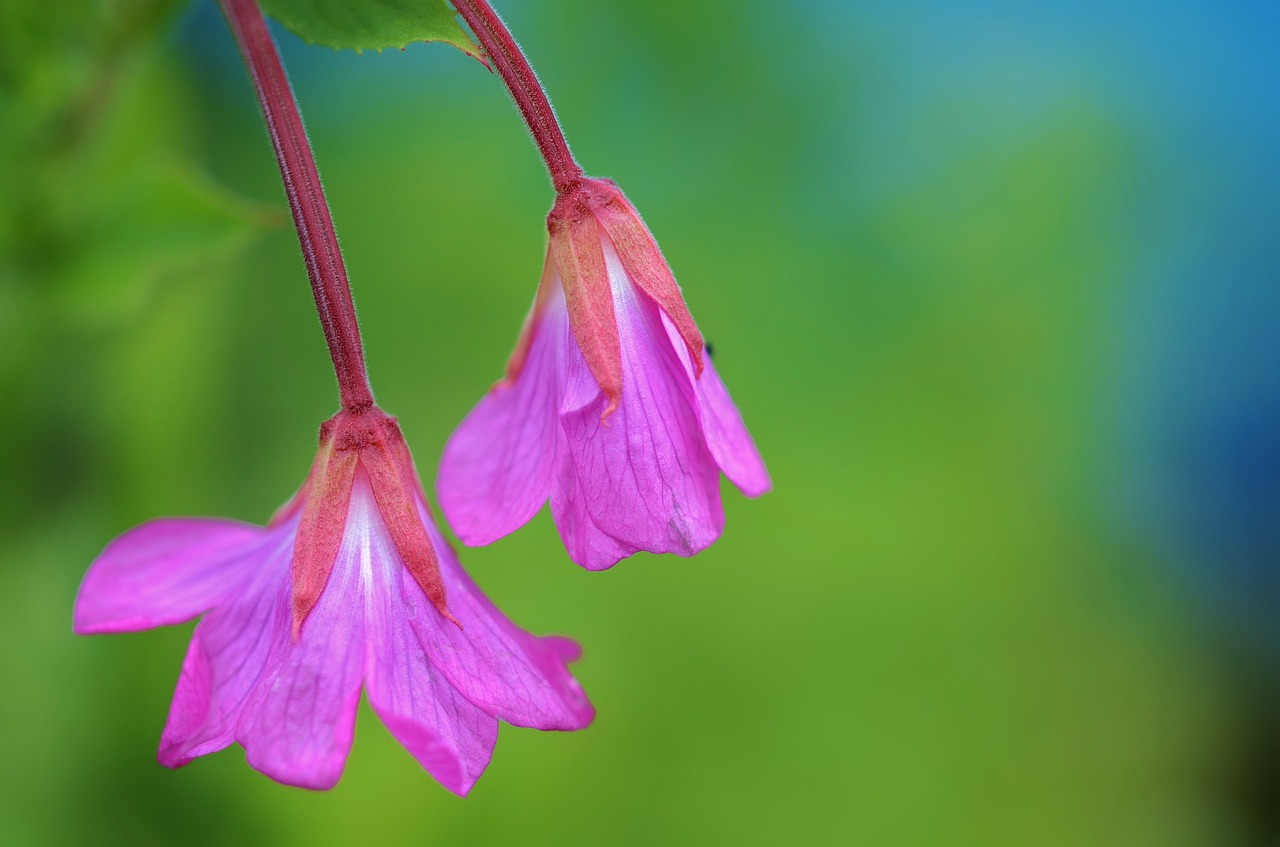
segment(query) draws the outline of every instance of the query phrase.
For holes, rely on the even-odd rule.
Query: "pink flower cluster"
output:
[[[301,119],[264,20],[254,0],[220,0],[243,52],[270,130],[339,386],[342,410],[321,427],[318,455],[301,490],[265,528],[225,520],[175,519],[153,521],[116,538],[90,566],[75,601],[74,630],[81,634],[126,632],[199,619],[185,659],[160,744],[159,760],[174,768],[238,741],[250,765],[280,782],[313,789],[335,786],[346,762],[362,690],[390,732],[444,787],[466,795],[490,761],[500,721],[546,730],[577,730],[590,724],[595,710],[566,666],[582,652],[569,638],[533,636],[516,626],[478,590],[438,531],[398,424],[374,405],[346,274]],[[769,490],[769,475],[715,368],[669,268],[640,216],[612,182],[583,177],[523,56],[485,0],[455,2],[513,94],[548,163],[558,195],[548,219],[550,243],[540,288],[507,373],[455,431],[443,454],[438,482],[443,509],[464,542],[484,545],[525,524],[547,501],[572,560],[591,570],[602,570],[639,551],[693,555],[710,545],[724,529],[718,477],[722,471],[749,497]]]

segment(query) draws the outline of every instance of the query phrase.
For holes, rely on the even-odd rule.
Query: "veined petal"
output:
[[[402,578],[402,596],[410,624],[432,662],[466,698],[489,713],[513,725],[548,730],[574,730],[587,726],[594,717],[594,708],[565,664],[578,658],[581,650],[573,640],[557,636],[539,638],[514,625],[475,585],[437,529],[424,502],[418,502],[419,511],[439,557],[441,569],[449,591],[450,610],[462,625],[461,630],[423,606],[423,596],[411,580]]]
[[[697,393],[699,413],[708,446],[718,465],[728,478],[748,497],[757,497],[769,491],[772,487],[770,476],[737,408],[718,374],[710,357],[703,356],[705,367],[700,377],[695,377],[693,367],[678,328],[663,314],[663,323],[673,347],[677,350]]]
[[[578,471],[566,439],[562,432],[561,464],[550,499],[552,516],[566,549],[572,561],[589,570],[606,570],[619,561],[645,549],[644,545],[624,542],[597,526],[589,502],[578,477]],[[596,507],[607,507],[607,503],[596,503]]]
[[[657,305],[632,285],[607,239],[603,245],[622,340],[624,389],[619,408],[606,423],[600,419],[608,400],[590,384],[591,372],[573,345],[567,347],[566,389],[560,415],[572,467],[563,467],[552,493],[552,513],[573,560],[590,570],[609,568],[623,556],[642,550],[690,556],[711,544],[724,528],[718,485],[718,468],[702,434],[694,391],[684,365],[669,341]]]
[[[215,607],[197,625],[184,662],[157,755],[162,764],[174,768],[187,764],[192,759],[224,748],[236,739],[236,728],[247,699],[263,672],[272,647],[288,640],[290,594],[288,577],[297,517],[270,529],[271,544],[250,561],[249,575],[226,600]]]
[[[351,746],[366,657],[366,597],[361,574],[362,551],[368,550],[370,496],[367,479],[357,472],[342,542],[326,585],[295,640],[291,635],[292,618],[287,589],[272,614],[271,648],[263,672],[244,704],[235,737],[245,747],[247,763],[279,782],[312,789],[330,789],[340,777]]]
[[[556,452],[561,378],[559,374],[567,317],[558,277],[541,313],[534,320],[533,336],[514,382],[505,380],[495,385],[452,434],[443,452],[437,485],[441,507],[454,531],[468,546],[487,545],[529,522],[549,496],[558,462]]]
[[[209,519],[165,519],[149,522],[126,533],[111,542],[90,567],[80,587],[75,604],[73,628],[76,633],[85,634],[134,631],[184,622],[212,608],[246,579],[261,558],[263,545],[272,543],[262,528],[234,521]]]
[[[431,661],[430,648],[420,641],[411,623],[414,616],[441,617],[414,579],[408,577],[386,529],[373,523],[380,520],[371,495],[358,487],[353,499],[364,498],[352,506],[375,508],[366,524],[367,535],[360,549],[360,571],[368,599],[367,624],[368,649],[366,679],[370,704],[394,737],[444,786],[458,795],[466,795],[489,763],[498,733],[498,720],[465,698]],[[454,585],[448,585],[452,605],[456,603]],[[445,620],[443,628],[456,631],[457,627]]]

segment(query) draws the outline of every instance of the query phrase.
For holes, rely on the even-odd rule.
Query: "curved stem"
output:
[[[456,9],[474,33],[510,92],[543,158],[557,192],[565,191],[582,177],[583,171],[573,156],[549,101],[533,70],[507,28],[486,0],[453,0]]]
[[[277,158],[321,322],[335,370],[343,408],[358,412],[374,405],[366,371],[360,335],[346,271],[321,183],[301,118],[279,56],[256,0],[219,0],[243,55],[259,100]]]

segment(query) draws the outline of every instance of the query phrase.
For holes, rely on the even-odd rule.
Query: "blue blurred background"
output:
[[[545,513],[515,536],[462,555],[477,581],[524,627],[576,636],[587,650],[576,670],[600,711],[595,726],[570,736],[504,728],[490,769],[466,801],[434,785],[364,708],[344,781],[326,795],[284,788],[250,771],[236,748],[169,773],[153,757],[190,627],[92,640],[70,636],[70,606],[83,569],[111,537],[156,515],[209,514],[262,522],[301,482],[337,396],[269,147],[241,62],[214,4],[147,0],[14,2],[0,9],[0,439],[8,448],[0,497],[1,840],[7,843],[331,842],[1120,845],[1280,844],[1280,370],[1280,59],[1280,7],[1270,3],[780,3],[710,0],[689,4],[502,2],[497,6],[532,57],[587,171],[617,179],[656,232],[775,478],[775,492],[748,502],[726,484],[726,536],[696,560],[642,555],[600,575],[570,565]],[[550,187],[497,78],[440,44],[358,55],[309,46],[280,33],[349,264],[379,404],[398,416],[428,480],[450,430],[501,372],[540,272]]]

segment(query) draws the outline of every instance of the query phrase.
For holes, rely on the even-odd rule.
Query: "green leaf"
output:
[[[340,49],[353,49],[358,52],[367,49],[403,48],[414,42],[437,41],[447,43],[478,59],[482,59],[482,50],[458,23],[453,8],[443,0],[276,0],[260,0],[262,9],[307,42]]]

